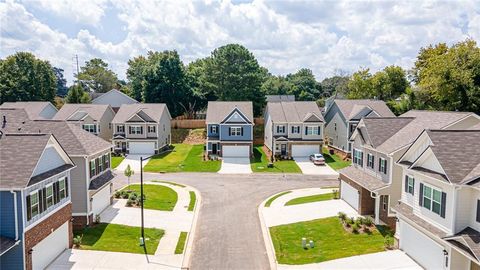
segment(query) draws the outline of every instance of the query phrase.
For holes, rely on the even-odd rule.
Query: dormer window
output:
[[[97,131],[97,126],[94,124],[83,124],[82,126],[82,130],[83,129],[88,132],[92,133],[96,133]]]

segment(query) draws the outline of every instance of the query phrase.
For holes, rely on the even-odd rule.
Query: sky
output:
[[[0,59],[19,51],[30,51],[40,58],[48,61],[54,66],[64,69],[67,80],[71,85],[75,68],[75,55],[78,56],[80,67],[85,61],[96,57],[104,59],[120,79],[125,79],[128,59],[145,54],[149,51],[177,50],[185,63],[208,56],[217,47],[231,43],[239,43],[248,48],[263,66],[276,75],[285,75],[303,68],[310,68],[318,80],[344,72],[351,73],[361,68],[369,68],[374,72],[380,70],[389,65],[398,65],[407,69],[411,68],[420,48],[443,41],[450,45],[471,38],[480,43],[480,0],[450,1],[344,1],[235,0],[220,1],[206,0],[191,1],[113,0],[30,0],[24,1],[0,0]]]

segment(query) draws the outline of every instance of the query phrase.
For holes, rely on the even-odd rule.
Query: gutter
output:
[[[11,190],[10,189],[10,193],[13,194],[14,198],[14,204],[15,222],[15,240],[19,242],[18,239],[19,239],[18,232],[18,216],[17,199],[17,195],[15,191]]]

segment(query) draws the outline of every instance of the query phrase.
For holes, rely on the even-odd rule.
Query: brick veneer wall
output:
[[[394,217],[389,217],[388,214],[388,204],[387,206],[387,210],[384,210],[383,207],[383,199],[384,195],[383,195],[381,196],[380,197],[380,207],[379,216],[380,220],[384,222],[386,224],[392,229],[395,230],[396,228],[396,218]],[[390,197],[389,200],[391,199]]]
[[[72,247],[73,237],[72,224],[71,219],[72,207],[71,203],[70,203],[59,210],[32,228],[25,232],[25,237],[24,241],[25,247],[25,266],[27,270],[32,270],[32,256],[29,251],[37,244],[48,236],[66,222],[69,222],[69,247]]]
[[[353,181],[344,176],[345,175],[340,174],[340,179],[345,182],[347,183],[359,191],[359,207],[358,211],[360,215],[373,215],[375,211],[375,201],[370,195],[370,191],[369,191]],[[341,189],[340,192],[341,194]]]
[[[87,217],[85,216],[73,216],[73,228],[76,230],[85,228],[87,225]],[[93,214],[90,214],[88,218],[88,224],[93,224]]]

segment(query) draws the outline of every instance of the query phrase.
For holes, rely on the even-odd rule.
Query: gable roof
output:
[[[295,95],[265,95],[267,103],[270,102],[282,102],[295,101]]]
[[[99,121],[107,110],[112,110],[110,105],[98,104],[64,104],[54,117],[53,119],[56,120],[76,121],[81,120],[81,114],[85,114],[84,117],[88,114],[94,121]]]
[[[0,132],[6,133],[9,132],[15,132],[24,124],[30,120],[27,113],[24,109],[10,108],[0,108]]]
[[[58,110],[50,102],[46,101],[29,101],[27,102],[4,102],[1,106],[0,104],[0,108],[11,108],[24,109],[31,120],[44,119],[46,118],[41,117],[40,114],[45,108],[50,106],[56,110]]]
[[[321,121],[324,121],[323,117],[319,108],[315,101],[292,101],[290,102],[271,102],[267,103],[267,110],[273,122],[282,123],[295,122],[299,123],[301,122],[308,121],[310,117],[315,116]]]
[[[253,113],[253,107],[252,102],[248,101],[209,101],[207,106],[206,123],[221,123],[236,107],[252,124],[254,120]]]
[[[361,120],[365,127],[359,125],[359,129],[363,131],[364,129],[373,147],[377,147],[383,144],[387,140],[401,129],[411,122],[415,118],[409,117],[376,117],[374,118],[364,118]]]
[[[381,100],[361,99],[335,99],[334,102],[338,107],[340,111],[343,115],[347,121],[353,119],[359,112],[365,108],[369,108],[377,113],[381,117],[393,117],[395,116],[391,110],[388,107],[385,102]]]
[[[116,89],[113,89],[99,96],[94,98],[92,101],[93,104],[105,104],[110,105],[113,107],[121,107],[121,105],[126,104],[132,104],[139,103],[138,101],[134,99],[122,92]],[[116,100],[114,96],[118,96]],[[117,100],[119,98],[122,100]]]
[[[156,122],[160,122],[161,117],[165,113],[167,113],[171,120],[170,114],[167,107],[164,103],[138,103],[134,104],[123,104],[120,108],[111,123],[125,123],[136,114],[140,111],[144,113],[149,117]]]

